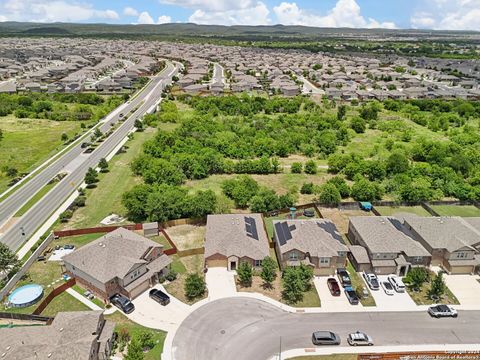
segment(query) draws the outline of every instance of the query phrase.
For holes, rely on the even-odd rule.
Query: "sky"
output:
[[[191,22],[199,24],[238,25],[272,25],[276,24],[324,27],[383,28],[411,28],[461,30],[480,30],[480,0],[284,0],[116,0],[0,0],[0,21],[71,22],[129,24],[156,24],[182,22]]]

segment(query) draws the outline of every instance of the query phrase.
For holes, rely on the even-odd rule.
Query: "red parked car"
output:
[[[328,287],[330,291],[333,296],[340,296],[341,292],[340,287],[336,279],[332,278],[328,278],[327,283]]]

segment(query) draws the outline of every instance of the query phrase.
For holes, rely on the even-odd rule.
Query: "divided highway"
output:
[[[101,125],[100,130],[104,132],[108,131],[112,125],[118,122],[120,113],[126,114],[138,107],[138,109],[89,155],[85,155],[80,142],[31,179],[0,204],[0,225],[6,221],[57,174],[63,170],[66,166],[74,161],[74,166],[70,173],[39,201],[0,237],[0,241],[16,252],[22,245],[50,216],[71,194],[82,182],[89,167],[96,167],[100,159],[105,157],[114,150],[133,128],[135,120],[141,117],[161,99],[161,94],[166,85],[170,84],[172,77],[178,73],[179,67],[168,62],[166,68],[159,74],[155,76],[145,89],[123,107],[112,112],[105,123]],[[21,235],[23,230],[26,235]]]

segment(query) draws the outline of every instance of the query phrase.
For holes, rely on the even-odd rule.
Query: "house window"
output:
[[[330,260],[328,257],[321,257],[320,260],[320,264],[329,264]]]
[[[296,251],[293,251],[289,253],[289,260],[294,261],[298,260],[298,255]]]
[[[342,251],[339,251],[338,254],[339,257],[343,257],[346,256],[346,253]]]
[[[464,252],[458,252],[457,254],[457,258],[466,258],[466,253]]]
[[[260,267],[262,262],[261,260],[254,260],[254,266],[256,267]]]
[[[422,261],[423,257],[418,256],[413,258],[414,260],[414,262],[418,263]]]

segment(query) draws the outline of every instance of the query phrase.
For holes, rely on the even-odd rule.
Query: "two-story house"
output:
[[[279,258],[281,267],[292,266],[298,266],[302,263],[313,267],[315,275],[330,275],[334,274],[337,267],[345,267],[348,249],[336,227],[330,220],[322,219],[313,219],[311,220],[289,220],[273,221],[275,247]]]
[[[429,266],[431,261],[431,255],[420,242],[416,241],[400,221],[394,217],[378,216],[360,216],[358,217],[351,217],[349,222],[348,237],[353,244],[363,246],[366,250],[371,263],[371,269],[377,274],[396,274],[400,276],[406,275],[412,266]],[[357,259],[352,263],[356,263],[364,262]]]
[[[111,232],[63,257],[64,264],[66,271],[70,276],[74,277],[79,285],[91,291],[102,299],[107,300],[116,293],[120,293],[132,299],[136,297],[158,281],[158,276],[164,274],[168,271],[167,266],[171,263],[171,259],[163,253],[163,246],[136,233],[123,228],[119,228]]]
[[[466,274],[473,273],[476,266],[480,265],[480,218],[442,217],[406,217],[404,222],[405,226],[410,230],[415,237],[432,255],[432,265],[441,266],[450,273],[455,274]]]

